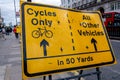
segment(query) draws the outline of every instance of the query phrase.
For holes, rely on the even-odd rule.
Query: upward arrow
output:
[[[93,37],[91,40],[91,44],[95,45],[94,46],[95,51],[97,51],[97,45],[96,47],[97,42]]]
[[[43,46],[44,56],[47,56],[47,51],[46,46],[49,46],[49,44],[44,38],[40,43],[40,47]]]

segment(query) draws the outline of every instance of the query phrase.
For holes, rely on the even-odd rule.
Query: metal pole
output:
[[[79,75],[82,75],[83,71],[84,70],[80,70],[79,73]],[[81,77],[79,77],[78,80],[81,80]]]
[[[15,16],[16,24],[17,26],[17,21],[16,10],[15,0],[14,1],[14,6]]]
[[[1,17],[1,7],[0,9],[0,19]]]
[[[49,80],[52,80],[52,75],[47,76],[49,77]]]
[[[100,74],[102,73],[98,73],[97,75],[97,79],[100,80],[101,80],[101,75]],[[100,72],[100,70],[98,66],[96,69],[97,72]]]
[[[43,76],[43,80],[46,80],[46,76]]]

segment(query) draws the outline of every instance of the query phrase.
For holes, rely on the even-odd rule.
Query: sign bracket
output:
[[[83,74],[83,70],[81,70],[79,71],[79,75],[65,78],[57,79],[58,80],[64,80],[77,79],[78,77],[78,80],[80,80],[82,76],[83,77],[94,75],[97,75],[97,80],[101,80],[101,74],[100,76],[101,72],[99,67],[97,67],[96,70],[96,72],[86,73],[88,74]],[[48,80],[52,80],[52,75],[48,75]],[[46,76],[43,76],[43,80],[46,80]]]
[[[48,80],[52,80],[52,75],[48,75]],[[46,80],[46,76],[43,76],[43,80]]]
[[[101,72],[99,67],[97,67],[96,70],[97,74],[96,72],[97,78],[99,80],[101,80],[101,74],[100,76]],[[83,71],[84,70],[80,70],[79,73],[79,75],[82,75]],[[80,79],[82,76],[77,79],[80,80]],[[95,74],[90,74],[93,75]],[[84,75],[83,74],[83,76],[84,76]],[[88,74],[88,76],[89,76],[89,75]]]

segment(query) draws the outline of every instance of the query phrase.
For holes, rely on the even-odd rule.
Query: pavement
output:
[[[0,38],[0,80],[18,80],[17,78],[19,78],[19,80],[21,80],[22,80],[21,75],[21,57],[20,48],[19,39],[15,39],[13,32],[12,34],[8,35],[10,36],[5,36],[6,38],[6,40]],[[20,74],[17,74],[18,73]],[[16,76],[18,77],[15,77]]]

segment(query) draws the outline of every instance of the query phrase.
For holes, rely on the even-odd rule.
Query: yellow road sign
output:
[[[22,29],[23,49],[23,63],[24,73],[27,77],[31,77],[53,73],[66,71],[78,69],[84,69],[93,67],[97,67],[110,64],[114,64],[115,63],[115,59],[107,35],[100,16],[99,12],[92,12],[78,11],[67,9],[51,6],[39,4],[31,3],[23,3],[21,7],[22,7]]]

